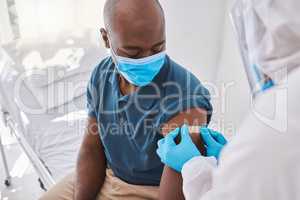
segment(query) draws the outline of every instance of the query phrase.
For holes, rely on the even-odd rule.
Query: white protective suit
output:
[[[187,200],[300,200],[300,88],[300,56],[300,0],[250,0],[245,2],[246,15],[249,27],[245,26],[246,32],[248,27],[254,34],[248,40],[251,59],[257,63],[265,73],[273,77],[274,71],[285,69],[288,73],[285,79],[281,76],[277,86],[259,95],[255,101],[253,108],[233,139],[222,151],[218,167],[215,158],[196,157],[185,164],[182,172],[184,193]]]

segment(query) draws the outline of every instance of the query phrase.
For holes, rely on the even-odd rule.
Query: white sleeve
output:
[[[184,167],[183,175],[184,183],[184,190],[187,200],[263,200],[300,199],[300,192],[299,188],[300,184],[300,164],[299,159],[300,151],[299,144],[300,138],[299,117],[299,103],[298,98],[294,105],[298,107],[292,106],[289,111],[289,119],[287,129],[283,132],[275,129],[280,122],[275,121],[273,126],[265,125],[266,122],[259,119],[254,114],[250,114],[240,128],[237,135],[231,140],[221,153],[218,165],[215,169],[213,167],[209,168],[208,163],[198,157],[197,165],[191,161],[188,165]],[[268,98],[261,107],[267,108],[271,101]],[[265,108],[264,113],[268,113]],[[274,93],[271,97],[274,98]]]
[[[197,200],[207,192],[211,189],[212,183],[212,177],[213,171],[216,167],[217,166],[217,162],[215,158],[213,157],[206,157],[200,156],[192,159],[184,165],[182,170],[183,184],[183,190],[186,200]]]
[[[273,117],[274,112],[273,107],[276,108],[276,118],[272,121],[257,117],[257,113],[251,112],[247,117],[237,132],[238,133],[226,146],[221,153],[217,168],[213,167],[201,157],[192,160],[183,167],[183,189],[187,200],[265,200],[300,199],[300,150],[299,146],[300,136],[299,120],[300,116],[300,107],[299,100],[300,94],[298,90],[300,70],[298,75],[294,77],[297,81],[293,87],[289,88],[288,110],[288,118],[284,120],[287,116],[281,112],[282,107],[277,107],[279,100],[282,101],[287,98],[283,95],[283,100],[276,90],[264,94],[264,99],[257,101],[255,105],[264,115]],[[289,77],[289,84],[293,83],[291,77]],[[286,129],[279,129],[286,124]]]

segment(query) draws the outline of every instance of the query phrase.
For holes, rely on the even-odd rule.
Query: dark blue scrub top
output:
[[[108,165],[113,171],[116,176],[130,184],[159,186],[163,165],[156,153],[157,145],[157,141],[162,138],[160,131],[161,125],[165,123],[180,112],[185,111],[190,108],[202,108],[208,111],[208,122],[210,121],[212,109],[209,92],[194,75],[173,61],[167,56],[164,65],[159,73],[149,85],[140,88],[135,93],[125,96],[122,95],[119,89],[118,75],[111,58],[109,57],[103,60],[93,71],[87,90],[88,113],[90,117],[96,117],[98,124],[100,137],[103,144]]]

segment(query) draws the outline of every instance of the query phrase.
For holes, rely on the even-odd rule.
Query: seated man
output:
[[[154,0],[107,0],[104,10],[105,28],[100,29],[106,47],[111,50],[111,56],[103,60],[94,70],[88,87],[87,95],[89,116],[86,133],[80,151],[76,172],[60,182],[44,195],[41,199],[74,199],[78,200],[111,199],[183,199],[181,175],[167,167],[165,169],[156,153],[157,141],[167,134],[170,130],[186,123],[192,125],[201,125],[209,123],[212,110],[209,97],[209,92],[204,88],[196,77],[170,59],[165,53],[166,46],[164,13],[158,1]],[[195,141],[198,145],[201,141]]]

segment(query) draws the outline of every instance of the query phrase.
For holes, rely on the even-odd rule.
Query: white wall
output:
[[[219,61],[218,66],[218,72],[215,77],[216,81],[215,82],[218,87],[220,92],[223,97],[218,99],[216,103],[215,108],[216,112],[213,118],[213,123],[220,129],[228,135],[235,134],[237,129],[247,113],[250,107],[250,90],[247,79],[243,64],[240,56],[240,52],[238,48],[238,44],[234,33],[229,15],[231,9],[234,3],[234,0],[228,0],[225,13],[225,25],[223,33],[223,40],[222,55]],[[227,89],[222,91],[222,86],[227,85]]]
[[[190,69],[200,80],[204,82],[211,92],[214,109],[213,119],[211,126],[229,135],[235,134],[236,130],[246,114],[249,106],[249,88],[237,44],[236,38],[233,31],[229,15],[234,0],[212,0],[208,1],[202,0],[191,0],[187,1],[177,0],[161,0],[163,6],[166,14],[167,26],[168,53],[177,61]]]
[[[203,81],[206,80],[211,80],[216,71],[218,60],[221,52],[220,45],[221,33],[223,29],[223,20],[225,5],[225,1],[215,0],[190,0],[186,1],[178,0],[160,0],[165,10],[167,25],[167,48],[169,55],[181,64],[187,67]]]
[[[53,37],[54,35],[63,33],[67,32],[71,30],[78,30],[87,28],[91,29],[95,29],[99,30],[103,22],[102,17],[102,11],[105,0],[91,0],[87,1],[81,0],[42,0],[44,1],[36,0],[14,0],[16,1],[18,16],[19,14],[19,21],[21,36],[23,38],[39,38],[50,35]]]

